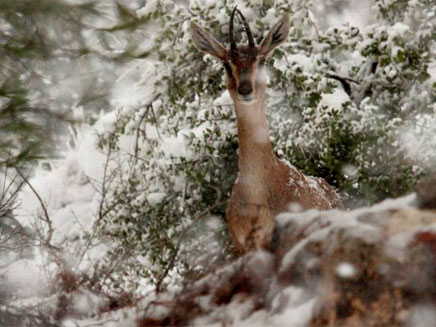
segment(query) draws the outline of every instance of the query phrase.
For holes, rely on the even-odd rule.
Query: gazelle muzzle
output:
[[[237,90],[238,95],[238,99],[241,101],[249,101],[253,99],[254,98],[253,89],[254,91],[253,84],[253,83],[248,72],[247,73],[243,73],[241,77],[240,78],[239,84]]]

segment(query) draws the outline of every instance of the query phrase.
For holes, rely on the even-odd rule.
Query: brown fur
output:
[[[322,178],[311,178],[306,176],[294,167],[276,159],[273,164],[267,169],[259,180],[251,185],[242,186],[238,179],[235,183],[228,207],[227,216],[228,224],[236,247],[243,252],[253,249],[268,247],[275,224],[274,217],[281,212],[289,210],[292,204],[299,206],[302,211],[314,208],[322,210],[327,210],[335,208],[344,209],[342,202],[338,196]],[[254,187],[264,190],[265,197],[256,203],[247,196]]]
[[[265,80],[257,76],[262,74],[257,62],[251,60],[249,69],[253,76],[254,101],[249,104],[239,100],[237,92],[239,66],[232,67],[232,76],[228,75],[227,86],[233,100],[237,117],[239,149],[239,176],[234,185],[227,212],[227,218],[229,229],[236,247],[243,252],[259,248],[268,248],[275,224],[275,216],[281,212],[289,210],[289,206],[293,204],[303,210],[314,208],[322,210],[327,210],[335,208],[344,209],[341,199],[323,178],[307,177],[292,165],[276,158],[274,154],[270,143],[264,103],[264,95],[266,87]]]

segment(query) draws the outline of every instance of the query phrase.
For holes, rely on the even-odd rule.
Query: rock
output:
[[[416,322],[421,311],[431,318],[436,315],[435,301],[436,297],[436,211],[414,207],[415,196],[411,196],[387,201],[372,207],[349,211],[334,210],[321,212],[314,210],[302,213],[286,213],[278,216],[273,249],[271,253],[263,251],[248,254],[221,268],[178,293],[167,303],[158,300],[159,305],[167,305],[167,314],[160,323],[175,325],[203,325],[207,324],[226,325],[279,325],[285,323],[289,325],[330,326],[404,326]],[[156,320],[148,320],[146,311],[138,326],[158,324]]]

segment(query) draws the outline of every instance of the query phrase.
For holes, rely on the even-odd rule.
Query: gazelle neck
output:
[[[273,152],[271,143],[269,139],[269,132],[263,97],[250,103],[241,102],[234,99],[235,109],[237,118],[239,149],[239,166],[240,178],[246,177],[252,179],[261,178],[265,177],[266,168],[270,166],[275,159]]]

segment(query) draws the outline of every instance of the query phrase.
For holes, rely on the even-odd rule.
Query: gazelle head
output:
[[[237,102],[248,103],[262,99],[265,91],[266,81],[263,65],[268,55],[287,38],[289,31],[289,19],[286,14],[275,24],[263,40],[260,46],[256,46],[251,30],[245,18],[239,10],[235,7],[231,15],[229,23],[229,37],[230,49],[227,49],[211,35],[202,29],[195,23],[191,21],[191,33],[194,44],[199,50],[210,54],[223,62],[227,75],[227,87],[234,101]],[[236,11],[241,17],[248,40],[248,45],[236,45],[233,30],[233,23]]]

